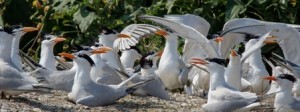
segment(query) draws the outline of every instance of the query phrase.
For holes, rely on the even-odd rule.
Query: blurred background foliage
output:
[[[161,16],[168,14],[186,14],[188,13],[198,15],[206,19],[211,25],[210,33],[221,31],[225,22],[234,18],[253,18],[268,21],[288,23],[295,24],[299,24],[300,18],[300,8],[299,1],[295,0],[0,0],[0,25],[11,25],[20,24],[24,26],[35,26],[41,29],[39,33],[27,34],[28,38],[24,38],[21,42],[21,48],[26,52],[32,53],[37,59],[39,52],[41,39],[40,34],[42,32],[49,33],[66,37],[68,40],[62,44],[57,45],[55,48],[55,53],[68,50],[72,44],[76,43],[86,45],[90,45],[98,40],[99,29],[103,26],[120,31],[126,26],[133,23],[145,23],[137,19],[137,16],[144,14],[157,16]],[[157,50],[162,48],[164,43],[164,38],[155,38],[143,41],[142,43],[147,45],[142,50],[153,49]],[[180,42],[181,46],[184,42]]]

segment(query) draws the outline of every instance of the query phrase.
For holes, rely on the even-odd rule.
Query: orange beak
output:
[[[264,40],[264,43],[269,44],[273,44],[277,43],[277,38],[279,37],[275,36],[269,36],[265,39],[267,40]]]
[[[161,36],[165,36],[169,34],[164,30],[159,30],[154,33]]]
[[[125,34],[118,34],[118,37],[121,38],[131,38],[129,35]]]
[[[263,78],[266,80],[270,80],[275,81],[277,80],[276,77],[272,76],[268,76]]]
[[[234,57],[238,56],[237,52],[235,50],[231,50],[230,54]]]
[[[30,32],[37,31],[40,29],[33,27],[23,27],[22,31],[26,32]]]
[[[67,40],[65,38],[61,37],[56,37],[54,40],[55,43],[57,43]]]
[[[58,55],[71,59],[74,59],[76,57],[74,55],[67,53],[59,53]]]
[[[192,64],[199,64],[203,65],[210,64],[203,59],[197,58],[192,58],[190,62]]]
[[[101,47],[99,48],[94,50],[90,53],[94,54],[107,53],[108,51],[112,51],[113,49],[109,47]]]
[[[160,52],[157,52],[156,56],[157,56],[161,57],[163,53],[163,51],[158,51]]]
[[[218,43],[223,41],[225,39],[222,37],[217,37],[214,41],[218,42]]]

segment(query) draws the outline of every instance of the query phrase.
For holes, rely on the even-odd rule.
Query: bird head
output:
[[[278,85],[285,87],[292,87],[293,85],[297,80],[293,75],[287,74],[281,74],[277,76],[270,76],[264,77],[265,80],[269,80],[274,81],[278,83]]]
[[[47,45],[55,45],[57,43],[62,42],[66,40],[65,38],[61,36],[51,35],[44,35],[44,41],[43,39],[42,44]]]
[[[193,64],[199,64],[207,66],[208,68],[216,66],[217,67],[227,67],[227,64],[225,59],[213,58],[208,58],[204,59],[198,58],[191,58],[190,63]]]

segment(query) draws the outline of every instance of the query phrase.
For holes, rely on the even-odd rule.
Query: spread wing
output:
[[[200,45],[200,46],[205,52],[208,56],[209,57],[219,57],[219,56],[216,50],[210,41],[205,36],[195,29],[190,26],[183,24],[185,23],[180,23],[164,18],[153,16],[144,15],[139,17],[139,18],[149,20],[161,25],[173,31],[183,38],[192,41],[194,41]]]
[[[123,29],[119,35],[119,38],[114,41],[114,48],[120,50],[125,50],[130,48],[130,46],[134,46],[142,39],[148,37],[148,35],[150,35],[159,30],[161,30],[162,29],[156,26],[145,24],[131,24]]]
[[[202,34],[206,37],[210,28],[210,24],[203,18],[202,17],[191,14],[186,14],[184,15],[165,15],[164,17],[169,20],[182,24],[186,25],[192,28],[193,28]],[[203,51],[200,46],[197,42],[186,39],[185,42],[183,50],[182,60],[186,63],[188,63],[188,60],[192,57],[206,57],[206,55]],[[195,52],[196,51],[198,52]]]

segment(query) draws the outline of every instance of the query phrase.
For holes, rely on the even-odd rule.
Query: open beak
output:
[[[72,54],[66,53],[59,53],[58,55],[71,59],[74,59],[76,57]]]
[[[192,58],[190,61],[191,64],[199,64],[203,65],[210,64],[208,62],[203,59],[197,58]]]
[[[32,32],[40,30],[39,29],[35,27],[23,27],[22,31],[25,32]]]
[[[121,38],[131,38],[129,35],[125,34],[118,34],[118,37]]]
[[[232,54],[230,55],[234,57],[238,56],[237,52],[235,50],[231,50],[230,54]]]
[[[224,39],[223,37],[217,37],[217,39],[216,37],[214,41],[216,41],[218,43],[222,42]]]
[[[154,33],[161,36],[165,36],[169,34],[164,30],[159,30]]]
[[[65,38],[61,37],[56,37],[54,40],[55,43],[57,43],[67,40]]]
[[[277,43],[277,38],[279,37],[275,36],[269,36],[265,39],[267,40],[264,40],[264,43],[268,44],[272,44]]]
[[[268,76],[263,78],[266,80],[276,81],[277,80],[276,77],[272,76]]]
[[[160,52],[157,52],[155,56],[161,57],[163,53],[163,51],[158,51]]]
[[[105,46],[101,47],[92,51],[91,53],[94,54],[107,53],[108,51],[112,51],[113,49],[109,47],[103,47]]]

